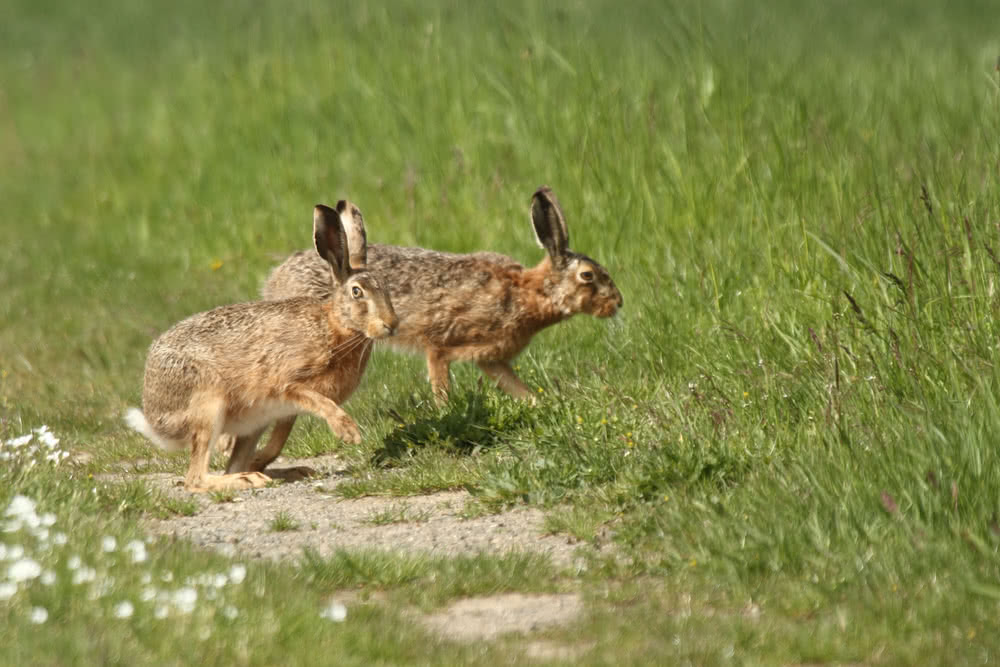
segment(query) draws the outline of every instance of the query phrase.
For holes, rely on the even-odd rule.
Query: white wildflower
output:
[[[341,603],[333,600],[329,605],[320,612],[320,617],[336,622],[341,622],[345,620],[347,615],[347,611],[346,606]]]
[[[233,620],[238,616],[238,612],[237,608],[231,605],[228,605],[222,609],[222,614],[228,619]]]
[[[5,560],[7,557],[7,547],[5,543],[0,542],[0,560]]]
[[[142,575],[140,580],[142,584],[147,585],[151,583],[152,579],[152,575],[148,572],[144,572]]]
[[[130,552],[133,563],[140,563],[147,560],[147,554],[145,544],[139,540],[131,540],[125,547],[126,551]]]
[[[30,617],[31,622],[35,624],[42,624],[46,622],[48,618],[48,613],[46,609],[42,607],[34,607],[31,612]]]
[[[132,603],[128,601],[123,601],[114,607],[113,613],[116,618],[124,619],[132,616],[134,612],[134,607]]]
[[[52,535],[52,544],[59,546],[65,545],[68,541],[68,536],[64,533],[58,532]]]
[[[112,536],[103,536],[101,543],[101,547],[103,551],[107,553],[114,552],[117,547],[117,543],[116,539]]]
[[[35,579],[40,575],[42,570],[40,564],[32,559],[28,558],[24,558],[13,563],[8,570],[8,578],[15,583]]]
[[[197,591],[191,587],[184,587],[174,592],[173,599],[173,603],[181,613],[191,613],[194,609],[198,596]]]
[[[220,573],[216,574],[212,582],[215,588],[222,589],[228,582],[228,577],[224,574]]]
[[[245,579],[247,571],[245,566],[241,564],[235,564],[230,568],[229,577],[230,581],[234,584],[241,584]]]
[[[8,516],[22,517],[29,514],[33,515],[35,512],[35,501],[24,495],[15,495],[9,504],[5,513]]]
[[[145,586],[142,590],[140,594],[140,599],[145,602],[149,602],[153,600],[157,597],[157,591],[154,587],[150,586]]]
[[[56,574],[51,570],[46,570],[42,572],[40,578],[40,582],[44,585],[49,586],[55,583],[56,579]]]
[[[173,573],[169,571],[166,571],[161,574],[161,578],[163,582],[171,582],[173,579]]]
[[[15,544],[8,547],[6,557],[10,560],[17,560],[21,558],[24,554],[24,547],[19,544]]]
[[[60,442],[59,438],[55,437],[51,432],[47,431],[39,434],[39,441],[50,449],[54,447]]]
[[[34,436],[30,433],[6,441],[6,445],[7,445],[13,448],[18,448],[28,444]]]
[[[154,617],[157,619],[163,619],[168,616],[169,610],[167,606],[163,604],[155,606],[154,613]]]
[[[67,564],[67,568],[71,570],[75,570],[79,568],[82,564],[82,560],[78,555],[73,555],[68,559]]]

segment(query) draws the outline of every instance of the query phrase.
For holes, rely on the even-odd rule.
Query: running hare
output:
[[[172,327],[153,342],[146,360],[143,391],[143,411],[133,408],[125,414],[131,427],[167,450],[192,449],[185,485],[191,491],[259,487],[271,480],[263,471],[279,454],[295,415],[306,412],[321,416],[340,439],[356,445],[362,440],[357,425],[340,406],[360,383],[374,339],[391,335],[399,324],[389,297],[375,275],[364,270],[364,230],[356,227],[361,218],[346,214],[355,207],[342,200],[335,210],[319,204],[314,211],[315,255],[319,269],[314,278],[324,285],[322,297],[304,294],[285,300],[248,303],[225,306],[191,316]],[[207,474],[213,444],[220,436],[235,437],[235,444],[224,476]],[[255,448],[264,428],[277,421],[267,446],[258,453]],[[358,258],[353,268],[349,263],[350,247]],[[349,245],[347,229],[359,244]]]
[[[544,185],[533,194],[530,214],[538,242],[548,254],[535,268],[525,268],[511,258],[496,253],[452,254],[423,249],[374,244],[368,247],[367,264],[381,276],[401,319],[401,326],[389,343],[425,352],[433,392],[439,403],[446,400],[449,387],[449,364],[457,360],[473,361],[507,393],[525,400],[532,392],[515,374],[509,363],[540,330],[581,312],[604,318],[614,315],[624,302],[621,294],[606,270],[594,260],[570,250],[566,222],[553,192]],[[321,279],[326,267],[315,254],[304,251],[294,254],[272,272],[262,292],[264,299],[281,299],[303,295],[324,299],[331,292],[329,282]]]

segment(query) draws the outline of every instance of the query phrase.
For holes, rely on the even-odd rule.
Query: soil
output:
[[[180,484],[180,478],[166,473],[142,476],[168,494],[197,501],[200,507],[195,515],[148,521],[147,528],[152,534],[178,537],[228,554],[271,559],[295,559],[307,547],[326,557],[339,549],[371,548],[450,556],[461,554],[527,552],[546,554],[557,567],[583,566],[577,551],[592,548],[564,535],[545,534],[543,528],[544,514],[537,509],[520,507],[502,513],[467,517],[464,508],[472,497],[467,491],[449,491],[420,496],[396,497],[372,496],[347,500],[335,494],[334,488],[347,477],[341,463],[334,455],[308,459],[297,459],[294,464],[310,466],[317,474],[304,481],[288,482],[269,488],[232,492],[232,502],[219,502],[209,494],[190,494]],[[280,470],[283,462],[279,459],[275,467]]]
[[[445,491],[422,496],[343,498],[334,493],[337,484],[348,478],[341,461],[334,455],[294,461],[294,465],[311,467],[317,474],[306,480],[285,483],[268,488],[233,492],[231,502],[220,502],[208,494],[189,494],[176,474],[141,475],[169,495],[197,501],[199,508],[196,514],[146,522],[151,534],[180,538],[230,555],[277,560],[295,560],[307,546],[325,557],[340,549],[381,549],[446,556],[482,553],[532,552],[547,555],[556,566],[572,571],[583,566],[585,552],[596,548],[564,535],[545,534],[541,510],[521,507],[497,514],[468,517],[463,510],[472,496],[466,491]],[[574,620],[582,610],[582,602],[577,594],[528,595],[509,594],[459,600],[441,611],[420,616],[419,622],[435,633],[456,641],[488,640],[509,633],[527,634]],[[524,655],[538,659],[567,659],[581,652],[581,647],[568,647],[543,641],[527,642]],[[279,459],[273,467],[278,470],[292,463]]]

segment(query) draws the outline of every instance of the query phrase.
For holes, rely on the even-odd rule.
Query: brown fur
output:
[[[325,419],[332,430],[345,441],[358,444],[362,438],[356,425],[340,406],[356,388],[367,365],[373,339],[390,335],[399,324],[390,300],[374,275],[348,265],[347,237],[341,223],[346,202],[339,203],[338,212],[318,205],[315,215],[316,258],[322,263],[326,294],[321,298],[302,296],[285,300],[224,306],[186,318],[156,339],[148,352],[144,376],[143,411],[130,410],[126,418],[134,428],[167,449],[192,448],[191,460],[185,483],[191,491],[261,486],[271,479],[261,472],[278,456],[297,413],[311,412]],[[225,476],[208,476],[209,456],[214,443],[221,436],[236,438]],[[266,448],[257,453],[256,444],[267,425],[278,421]]]
[[[453,254],[423,249],[374,244],[368,246],[368,267],[384,281],[401,321],[400,328],[390,344],[424,351],[433,391],[438,400],[446,400],[449,385],[449,366],[452,361],[473,361],[504,390],[518,398],[528,398],[532,393],[515,374],[509,363],[540,330],[580,312],[606,318],[615,314],[622,304],[622,297],[607,271],[591,258],[568,250],[568,234],[562,212],[552,192],[543,186],[532,198],[532,219],[538,239],[549,254],[536,267],[526,268],[509,257],[495,253]],[[318,277],[324,268],[314,255],[299,251],[272,272],[262,292],[265,299],[279,299],[297,295],[324,296],[329,290]],[[583,280],[586,271],[592,274],[591,281]]]

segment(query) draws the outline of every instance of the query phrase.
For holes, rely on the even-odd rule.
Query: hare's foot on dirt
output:
[[[189,481],[185,485],[188,490],[195,493],[228,490],[240,490],[265,487],[271,481],[271,477],[259,472],[241,472],[241,473],[218,475],[206,475],[197,480]]]

